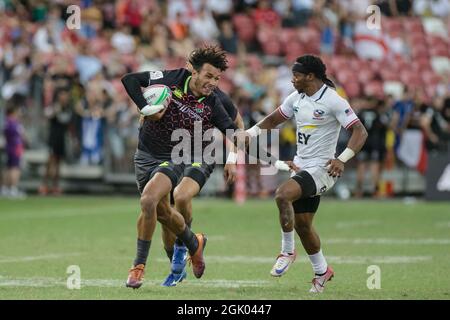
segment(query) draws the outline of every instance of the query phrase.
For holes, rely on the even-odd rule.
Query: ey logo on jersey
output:
[[[313,113],[313,119],[316,120],[323,120],[324,118],[323,116],[325,113],[326,112],[320,109],[315,109]]]
[[[307,134],[300,132],[298,132],[298,143],[301,144],[307,145],[308,143],[308,141],[311,136],[311,134]]]

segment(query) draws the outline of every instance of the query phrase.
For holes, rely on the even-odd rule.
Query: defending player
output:
[[[279,211],[279,218],[282,231],[282,249],[270,274],[274,276],[280,276],[284,274],[297,256],[294,245],[294,228],[299,236],[303,246],[309,257],[315,274],[310,292],[322,292],[326,283],[333,277],[334,273],[331,267],[327,263],[322,251],[319,237],[312,224],[314,215],[319,205],[321,195],[330,189],[344,172],[344,164],[359,151],[364,144],[367,137],[367,131],[361,123],[346,100],[339,96],[334,89],[334,84],[326,77],[326,67],[318,56],[306,55],[297,59],[292,68],[293,76],[292,81],[295,91],[287,97],[279,108],[247,131],[249,135],[253,137],[258,135],[262,129],[271,129],[284,122],[294,117],[297,125],[297,152],[293,162],[300,170],[277,189],[275,198]],[[346,149],[336,159],[334,156],[338,137],[341,126],[351,131],[351,136]]]

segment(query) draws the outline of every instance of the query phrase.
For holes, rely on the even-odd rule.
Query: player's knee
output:
[[[296,222],[295,224],[295,228],[297,232],[299,235],[308,234],[312,232],[312,225],[308,223]]]
[[[277,189],[275,195],[275,199],[277,203],[280,203],[292,201],[291,200],[289,196],[289,192],[284,188],[280,187],[278,188]]]
[[[143,194],[141,197],[140,201],[141,207],[145,215],[146,214],[151,214],[154,210],[155,209],[157,204],[157,200],[153,195],[149,194]]]
[[[176,205],[179,206],[185,206],[189,204],[192,198],[188,195],[186,193],[178,192],[176,189],[174,192],[174,200]]]

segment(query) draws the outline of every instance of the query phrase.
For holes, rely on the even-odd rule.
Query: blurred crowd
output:
[[[377,162],[379,174],[387,159],[394,164],[403,133],[409,127],[423,132],[425,146],[431,151],[448,149],[450,114],[449,60],[450,0],[273,0],[118,0],[114,1],[92,0],[56,0],[52,1],[0,0],[0,126],[5,135],[1,146],[3,161],[3,193],[16,192],[20,173],[10,171],[17,168],[6,160],[8,153],[22,154],[24,148],[32,150],[49,149],[49,156],[40,193],[61,193],[58,183],[60,162],[90,165],[104,165],[112,172],[133,173],[133,154],[137,144],[138,116],[137,109],[126,94],[119,79],[126,73],[144,70],[158,70],[184,67],[187,53],[203,43],[218,43],[229,53],[229,68],[221,80],[220,88],[229,93],[249,127],[276,108],[292,90],[290,65],[298,55],[309,53],[320,55],[326,63],[339,93],[348,99],[361,116],[374,139],[366,153],[358,158],[358,163]],[[429,77],[416,82],[394,77],[390,92],[377,87],[391,76],[382,72],[401,61],[407,67],[413,65],[418,56]],[[407,27],[400,35],[394,23],[416,26],[427,18],[427,28],[418,31],[423,37],[428,30],[439,30],[429,52],[416,52],[409,40]],[[377,5],[384,20],[393,22],[389,34],[377,33],[362,35],[359,29],[373,12],[366,9],[373,4]],[[280,131],[280,154],[282,159],[292,159],[296,148],[295,125],[289,122]],[[69,28],[67,22],[76,11],[66,10],[71,5],[79,6],[81,14],[79,28]],[[274,191],[263,189],[270,184],[252,181],[251,193],[264,195]],[[382,38],[384,50],[374,56],[370,44],[360,42],[368,39],[378,44]],[[351,74],[343,78],[350,69]]]

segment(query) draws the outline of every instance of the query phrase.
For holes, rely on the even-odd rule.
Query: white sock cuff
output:
[[[322,252],[322,250],[319,250],[319,252],[315,254],[311,255],[308,255],[310,260],[315,274],[322,274],[326,272],[328,266],[325,258]]]
[[[282,245],[281,252],[284,253],[294,253],[295,248],[294,231],[288,232],[284,232],[282,229]]]

